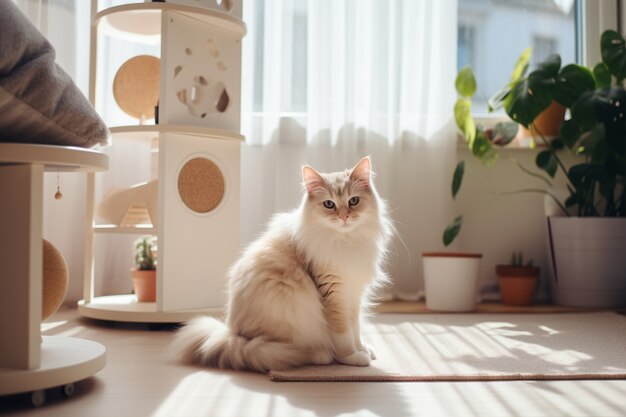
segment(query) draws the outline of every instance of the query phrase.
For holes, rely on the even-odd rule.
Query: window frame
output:
[[[579,0],[576,6],[577,18],[580,30],[576,34],[582,39],[577,39],[578,56],[578,60],[582,65],[591,66],[601,61],[601,55],[599,45],[602,32],[607,29],[619,30],[619,24],[618,17],[620,13],[619,0]]]

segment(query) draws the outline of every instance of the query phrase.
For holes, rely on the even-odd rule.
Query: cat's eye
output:
[[[360,200],[359,197],[355,196],[354,196],[350,198],[348,203],[350,207],[354,207],[354,206],[358,205]]]
[[[331,200],[326,200],[323,202],[323,206],[327,209],[331,209],[335,208],[335,203]]]

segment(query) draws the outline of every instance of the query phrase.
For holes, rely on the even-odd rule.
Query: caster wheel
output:
[[[43,390],[36,390],[38,391],[33,391],[31,394],[30,401],[32,406],[35,407],[40,407],[45,403],[46,397],[46,392]]]
[[[72,383],[68,384],[67,384],[62,387],[63,394],[67,397],[71,397],[74,395],[75,389],[75,385]]]

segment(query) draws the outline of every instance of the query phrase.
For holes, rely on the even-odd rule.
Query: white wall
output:
[[[529,149],[503,149],[499,159],[493,167],[487,167],[473,157],[464,145],[459,151],[458,157],[466,162],[464,182],[457,198],[457,213],[464,215],[464,225],[457,239],[459,249],[483,254],[480,275],[481,285],[497,284],[495,265],[509,262],[513,251],[522,251],[525,259],[533,259],[535,265],[541,268],[542,295],[545,296],[548,274],[547,227],[543,194],[527,193],[504,195],[502,193],[528,188],[547,189],[547,185],[540,180],[532,177],[521,170],[514,161],[515,160],[534,172],[540,173],[534,162],[537,152]],[[558,172],[553,182],[555,188],[564,190],[565,180],[562,173]],[[560,155],[567,167],[576,162],[577,158],[564,151]]]

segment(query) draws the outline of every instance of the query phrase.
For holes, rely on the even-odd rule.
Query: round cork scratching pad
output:
[[[178,190],[180,197],[185,205],[191,210],[197,213],[208,213],[217,207],[223,198],[225,190],[225,185],[224,178],[221,171],[216,164],[207,158],[199,157],[190,160],[184,164],[179,173],[178,178]]]
[[[116,73],[113,84],[113,91],[115,100],[120,108],[127,114],[140,120],[142,116],[147,120],[155,117],[155,107],[159,101],[160,77],[160,61],[157,57],[146,55],[140,55],[127,60]]]
[[[46,319],[56,312],[64,300],[68,286],[68,271],[66,263],[62,255],[58,249],[48,241],[43,239],[43,262],[42,285],[42,320]]]

